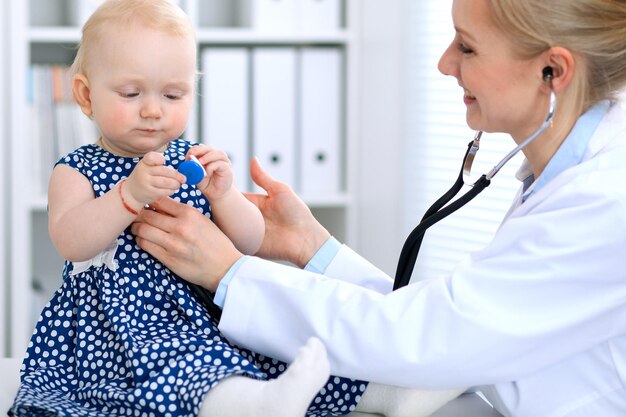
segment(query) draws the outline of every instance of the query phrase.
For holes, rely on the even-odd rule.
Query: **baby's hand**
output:
[[[200,145],[192,147],[188,153],[196,157],[204,168],[207,174],[197,186],[206,197],[210,200],[216,200],[221,198],[229,191],[233,188],[233,176],[231,167],[231,163],[226,153],[205,145]]]
[[[164,166],[165,158],[163,154],[156,152],[149,152],[142,158],[128,178],[124,187],[124,191],[138,206],[142,207],[162,197],[169,196],[178,190],[185,179],[183,175],[170,166]]]

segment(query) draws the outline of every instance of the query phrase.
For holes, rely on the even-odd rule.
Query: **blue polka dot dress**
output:
[[[22,383],[9,415],[19,416],[196,416],[206,393],[223,378],[235,374],[263,380],[278,377],[286,368],[285,363],[230,345],[219,331],[215,320],[195,295],[189,285],[136,245],[130,229],[126,229],[108,249],[88,262],[65,262],[62,284],[42,312],[28,347],[22,368]],[[85,145],[58,161],[74,168],[90,179],[96,197],[101,196],[130,174],[140,158],[117,157],[95,145]],[[310,405],[307,416],[344,415],[354,409],[366,386],[364,382],[332,377]],[[207,216],[211,214],[208,200],[193,186],[184,185],[173,197],[198,209]],[[176,168],[184,159],[191,143],[179,139],[171,142],[165,152],[166,164]]]

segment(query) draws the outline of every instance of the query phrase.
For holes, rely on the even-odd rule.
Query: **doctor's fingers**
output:
[[[192,207],[184,205],[180,206],[171,206],[169,202],[165,205],[169,207],[167,211],[161,211],[164,207],[164,205],[157,203],[165,199],[161,199],[151,205],[149,209],[142,212],[134,226],[133,230],[136,230],[140,237],[149,238],[154,241],[157,237],[163,239],[167,237],[156,233],[156,229],[173,236],[167,236],[170,240],[174,237],[183,240],[191,240],[198,232],[200,228],[207,228],[203,223],[213,223],[208,219]],[[164,242],[157,241],[157,243],[163,244]],[[150,226],[144,228],[143,225]]]
[[[182,242],[176,240],[162,239],[158,238],[154,241],[142,238],[138,236],[136,239],[138,246],[153,256],[169,269],[184,279],[196,284],[203,286],[207,285],[203,279],[203,273],[197,273],[205,268],[190,260],[188,255],[193,252],[187,250],[189,247]],[[167,246],[162,246],[156,242],[166,242]],[[146,227],[145,223],[141,228]]]
[[[271,177],[269,173],[263,169],[257,157],[254,157],[250,163],[250,171],[251,177],[256,184],[262,188],[270,195],[274,193],[277,189],[284,188],[290,188],[285,184],[280,182]]]
[[[178,223],[179,219],[158,213],[146,213],[141,220],[132,226],[132,230],[136,237],[137,244],[143,249],[155,257],[171,270],[184,279],[209,289],[214,290],[228,270],[242,255],[228,238],[212,221],[198,213],[200,219],[194,223]],[[159,228],[173,220],[173,225],[163,227],[170,228],[170,232]],[[159,226],[155,227],[155,218]]]
[[[160,261],[160,262],[169,267],[170,260],[175,258],[175,255],[170,254],[164,247],[160,246],[154,242],[136,235],[135,239],[138,246],[145,251]],[[133,234],[135,229],[135,225],[133,225]]]
[[[195,245],[192,230],[180,225],[177,219],[164,214],[157,213],[150,210],[144,210],[137,222],[133,223],[131,230],[135,237],[137,244],[143,249],[158,259],[168,267],[177,259],[189,258],[190,248]]]
[[[181,217],[187,215],[188,211],[198,212],[194,209],[169,197],[165,197],[159,199],[155,201],[150,204],[151,208],[155,210],[156,212],[161,214],[168,215],[171,217]]]

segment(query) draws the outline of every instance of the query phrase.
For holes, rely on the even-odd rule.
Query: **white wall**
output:
[[[359,128],[357,141],[359,154],[357,161],[358,224],[357,249],[360,254],[391,275],[395,274],[396,262],[405,238],[402,228],[403,221],[402,217],[404,202],[402,191],[405,131],[406,97],[408,52],[407,47],[407,1],[363,0],[359,25],[362,36],[359,41],[360,57],[360,91]]]

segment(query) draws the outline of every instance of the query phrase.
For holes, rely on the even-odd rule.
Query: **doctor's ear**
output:
[[[557,93],[563,90],[572,82],[576,68],[576,62],[573,55],[568,49],[561,47],[552,47],[543,54],[543,60],[544,66],[541,73],[541,76],[544,81],[550,81],[547,86],[551,85],[552,89]]]
[[[87,78],[84,74],[76,74],[73,78],[72,92],[75,99],[84,114],[89,117],[93,117],[93,112],[91,100],[90,95],[90,91],[89,82]]]

